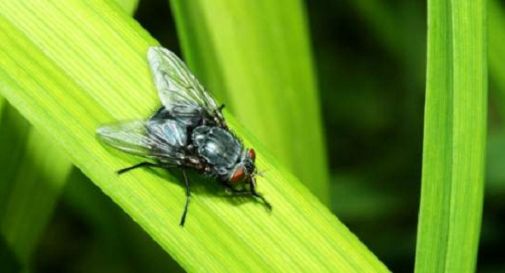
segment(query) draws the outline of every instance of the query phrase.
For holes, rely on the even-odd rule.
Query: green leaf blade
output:
[[[303,186],[269,156],[267,151],[240,128],[232,117],[227,118],[240,136],[244,136],[247,144],[252,144],[258,151],[258,167],[269,171],[259,181],[259,190],[275,207],[270,215],[261,205],[245,200],[240,202],[217,196],[204,189],[195,188],[186,227],[182,228],[177,225],[184,202],[184,191],[177,179],[158,175],[152,172],[139,170],[120,177],[115,174],[115,170],[133,163],[131,159],[112,154],[95,140],[95,128],[101,124],[121,120],[148,117],[159,105],[145,57],[147,47],[155,42],[135,23],[123,13],[101,1],[69,1],[60,6],[32,1],[29,5],[15,1],[0,2],[0,35],[5,42],[0,45],[0,92],[39,130],[52,137],[67,153],[73,162],[136,221],[189,272],[292,271],[302,268],[307,271],[383,272],[388,270]]]
[[[481,217],[484,179],[484,165],[486,126],[486,103],[487,85],[485,27],[485,1],[443,1],[431,0],[428,6],[428,53],[427,94],[425,110],[425,125],[423,163],[423,177],[416,260],[416,272],[473,272],[475,269]]]

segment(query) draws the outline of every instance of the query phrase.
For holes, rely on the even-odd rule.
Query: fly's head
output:
[[[242,188],[248,184],[252,187],[254,187],[254,177],[256,174],[255,159],[256,155],[254,149],[251,148],[245,151],[242,156],[238,163],[237,163],[228,180],[229,185],[235,188]]]

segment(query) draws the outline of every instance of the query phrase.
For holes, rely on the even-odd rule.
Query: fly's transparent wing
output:
[[[180,164],[182,159],[185,157],[184,150],[187,140],[185,127],[173,120],[150,120],[146,121],[133,121],[101,126],[97,130],[97,134],[98,138],[108,145],[124,152],[146,158],[158,160],[169,163]]]
[[[148,59],[153,76],[154,81],[157,88],[161,102],[169,113],[176,119],[182,120],[187,125],[194,125],[201,119],[202,115],[213,118],[219,125],[224,125],[224,119],[218,106],[214,99],[210,96],[183,62],[172,52],[162,47],[150,47],[148,51]]]

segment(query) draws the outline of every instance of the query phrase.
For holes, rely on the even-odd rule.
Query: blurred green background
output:
[[[394,272],[411,272],[414,266],[415,244],[421,173],[426,41],[426,1],[386,1],[364,0],[344,1],[328,0],[324,1],[305,1],[319,86],[331,176],[331,209],[370,249],[382,261]],[[33,267],[35,272],[181,272],[184,271],[107,197],[81,174],[74,170],[36,252]],[[499,101],[502,90],[492,80],[490,81],[487,173],[484,212],[478,262],[478,272],[505,272],[505,259],[500,247],[505,243],[505,202],[500,201],[505,197],[505,145],[504,112],[497,110],[503,103]],[[136,19],[165,46],[180,54],[180,50],[173,20],[167,1],[141,0],[135,15]],[[2,120],[9,120],[18,114],[11,109],[1,115]],[[12,131],[23,131],[23,126],[13,125]],[[4,163],[10,159],[4,154]]]

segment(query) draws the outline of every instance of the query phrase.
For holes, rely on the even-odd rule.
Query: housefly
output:
[[[190,183],[185,170],[193,169],[206,176],[214,178],[234,195],[250,196],[263,202],[267,208],[271,210],[271,205],[256,190],[256,180],[255,151],[251,148],[246,148],[233,132],[228,127],[222,114],[222,108],[206,91],[187,67],[175,54],[162,47],[157,46],[148,48],[147,56],[155,85],[162,104],[161,108],[148,119],[101,126],[97,130],[97,137],[105,143],[124,152],[142,157],[146,160],[130,167],[119,170],[118,175],[142,167],[157,167],[167,169],[176,167],[182,170],[186,191],[186,199],[184,208],[179,225],[184,226],[190,199]]]

